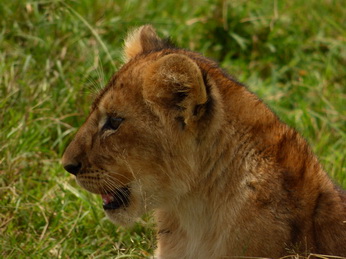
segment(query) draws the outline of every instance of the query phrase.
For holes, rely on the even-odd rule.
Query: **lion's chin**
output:
[[[140,216],[137,216],[137,217],[127,211],[127,208],[119,208],[121,209],[113,210],[105,210],[105,213],[108,219],[113,223],[117,225],[122,225],[120,226],[128,227],[134,224],[138,218]]]

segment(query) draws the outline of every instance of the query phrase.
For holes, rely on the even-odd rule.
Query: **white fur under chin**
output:
[[[105,210],[105,213],[109,220],[113,223],[117,225],[121,225],[122,226],[127,227],[131,226],[136,222],[137,218],[129,214],[126,210],[126,208],[119,208],[121,209],[113,210]]]

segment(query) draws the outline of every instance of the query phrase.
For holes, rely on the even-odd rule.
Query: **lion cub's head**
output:
[[[198,180],[200,150],[203,150],[203,141],[208,137],[204,134],[211,123],[211,90],[206,86],[208,78],[196,63],[200,55],[171,47],[158,37],[151,26],[142,26],[129,35],[125,43],[124,55],[127,62],[113,77],[94,102],[89,116],[65,151],[62,162],[65,169],[76,176],[77,182],[88,191],[102,196],[104,209],[111,220],[121,224],[127,224],[149,209],[174,205],[175,200],[190,191]]]

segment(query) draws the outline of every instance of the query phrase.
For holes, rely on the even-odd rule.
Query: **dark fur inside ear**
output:
[[[205,106],[205,104],[200,104],[202,105],[196,105],[194,108],[193,115],[196,116],[197,116],[201,113]]]
[[[180,110],[184,110],[185,108],[181,105],[188,96],[188,93],[186,92],[175,92],[177,93],[172,93],[173,96],[172,101],[171,103],[173,104],[175,108]]]
[[[181,130],[184,130],[186,125],[186,124],[183,117],[181,116],[179,116],[175,118],[179,125]]]

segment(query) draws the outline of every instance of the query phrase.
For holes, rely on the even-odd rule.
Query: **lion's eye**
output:
[[[124,119],[119,117],[108,117],[108,118],[106,122],[103,127],[104,130],[117,130],[121,124]]]

